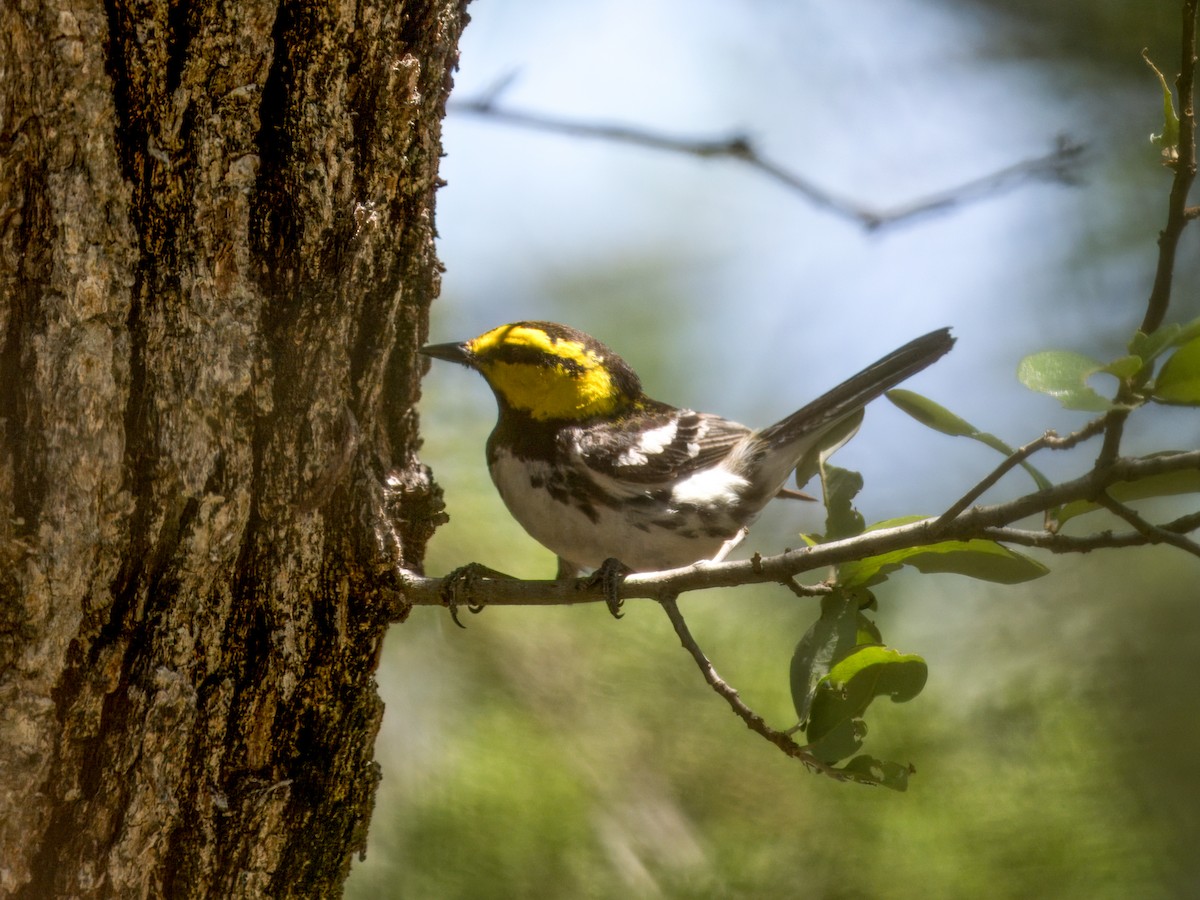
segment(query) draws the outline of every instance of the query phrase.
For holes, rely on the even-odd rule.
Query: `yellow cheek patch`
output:
[[[620,405],[621,397],[601,357],[578,341],[556,340],[539,328],[506,324],[468,342],[468,347],[478,361],[479,368],[495,391],[512,407],[527,412],[536,420],[583,418],[611,413]],[[550,365],[542,365],[532,362],[511,362],[488,358],[500,347],[526,347],[538,351]],[[564,365],[552,365],[554,359],[563,359]]]
[[[483,365],[482,370],[490,384],[513,408],[526,411],[536,420],[561,419],[575,419],[611,413],[617,408],[619,400],[608,374],[602,367],[579,372],[560,367],[550,369],[530,364],[497,362]]]

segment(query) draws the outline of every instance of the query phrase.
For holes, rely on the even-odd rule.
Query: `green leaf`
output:
[[[1010,446],[994,435],[984,432],[930,399],[906,389],[893,389],[886,394],[889,400],[899,408],[927,426],[947,435],[967,437],[980,442],[1007,457],[1015,452]],[[1021,466],[1028,472],[1040,489],[1048,489],[1051,485],[1048,479],[1028,462],[1021,462]]]
[[[909,778],[915,771],[910,765],[876,759],[867,755],[858,755],[839,770],[850,780],[863,784],[880,786],[901,792],[907,791]]]
[[[1150,59],[1147,51],[1143,50],[1143,59],[1156,75],[1161,85],[1163,96],[1163,116],[1164,122],[1162,134],[1151,134],[1151,142],[1163,147],[1163,156],[1173,159],[1176,157],[1180,134],[1180,120],[1175,111],[1172,93],[1164,75]]]
[[[1048,573],[1048,568],[1033,559],[992,541],[974,539],[965,541],[947,541],[897,550],[842,564],[838,567],[839,584],[846,588],[858,589],[878,584],[902,566],[909,565],[926,574],[957,574],[995,583],[1014,584],[1033,580]],[[874,531],[919,521],[922,517],[906,517],[876,523],[867,531]]]
[[[817,741],[810,742],[807,748],[813,755],[823,762],[831,764],[855,754],[862,746],[863,740],[867,732],[867,725],[860,719],[845,719],[835,725]]]
[[[907,702],[920,694],[927,680],[927,667],[923,658],[915,654],[905,654],[880,644],[861,644],[832,668],[824,681],[834,689],[844,691],[848,699],[855,692],[861,692],[861,696],[868,701],[878,696],[887,695],[896,703]]]
[[[1110,374],[1122,379],[1131,377],[1141,371],[1144,365],[1143,359],[1135,355],[1120,357],[1103,366],[1099,371],[1105,373]]]
[[[832,667],[827,675],[821,679],[812,700],[806,733],[811,744],[819,744],[837,729],[844,735],[845,723],[860,718],[872,701],[879,696],[888,696],[895,702],[906,702],[919,694],[927,681],[927,665],[920,656],[902,653],[879,644],[864,644],[858,646]]]
[[[857,617],[857,624],[856,645],[875,644],[882,644],[883,642],[881,634],[876,624],[860,612]]]
[[[958,574],[986,581],[1003,584],[1019,584],[1048,575],[1048,568],[1036,560],[1012,550],[998,543],[980,539],[965,541],[949,541],[914,549],[918,551],[907,556],[902,562],[926,574]]]
[[[1140,331],[1136,332],[1129,345],[1128,351],[1149,363],[1168,350],[1200,336],[1200,317],[1188,323],[1175,323],[1163,326],[1148,335]]]
[[[1073,351],[1054,350],[1035,353],[1022,359],[1018,367],[1018,379],[1030,389],[1055,397],[1066,409],[1103,412],[1116,408],[1116,404],[1100,395],[1085,383],[1090,376],[1107,370],[1106,365]]]
[[[1200,405],[1200,337],[1196,337],[1181,346],[1165,362],[1156,380],[1153,392],[1155,398],[1167,403],[1191,405]]]
[[[854,507],[852,502],[863,486],[863,478],[860,473],[836,467],[822,461],[820,469],[823,494],[826,510],[825,541],[831,541],[853,536],[862,532],[865,526],[865,520]]]
[[[793,701],[799,722],[803,725],[807,723],[813,697],[821,680],[830,670],[835,662],[850,652],[858,644],[859,622],[858,602],[853,598],[839,591],[821,599],[821,616],[807,631],[795,648],[790,669],[790,684]]]
[[[980,433],[977,428],[939,404],[915,392],[905,389],[893,389],[885,393],[887,398],[900,409],[921,423],[941,433],[953,436],[962,436],[973,437]]]
[[[1172,325],[1164,326],[1149,335],[1140,330],[1135,332],[1128,345],[1129,352],[1148,362],[1152,362],[1156,357],[1170,347],[1177,336],[1180,327],[1177,323]]]
[[[1107,493],[1114,499],[1122,503],[1157,497],[1178,495],[1192,493],[1200,493],[1200,470],[1195,469],[1160,473],[1131,481],[1116,482],[1107,488]],[[1061,524],[1072,518],[1105,508],[1091,501],[1079,500],[1065,505],[1060,509],[1059,520]]]

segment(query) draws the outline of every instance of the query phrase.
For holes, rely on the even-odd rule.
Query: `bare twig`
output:
[[[1187,514],[1161,526],[1166,531],[1184,534],[1189,533],[1200,528],[1200,511],[1195,513]]]
[[[693,637],[678,607],[675,595],[666,595],[659,600],[683,646],[692,656],[707,682],[728,704],[736,715],[753,731],[772,743],[788,756],[798,760],[811,769],[822,773],[836,780],[845,781],[846,776],[815,757],[805,748],[797,743],[786,733],[772,728],[741,699],[739,692],[720,677],[715,668]]]
[[[449,111],[486,117],[495,121],[541,131],[624,143],[708,159],[721,158],[739,161],[803,197],[815,206],[850,220],[869,230],[877,230],[968,203],[992,197],[1031,181],[1042,180],[1070,183],[1077,181],[1075,169],[1085,148],[1062,135],[1049,153],[1015,163],[997,171],[888,209],[874,209],[837,194],[769,159],[743,133],[717,138],[685,138],[628,125],[570,120],[503,107],[496,101],[507,80],[499,90],[494,88],[479,98],[452,102]]]
[[[792,576],[781,581],[782,585],[787,588],[797,597],[805,598],[829,595],[834,590],[831,586],[823,583],[815,585],[805,585],[798,582]]]
[[[1032,181],[1046,181],[1069,185],[1076,185],[1080,180],[1077,170],[1085,150],[1084,145],[1076,142],[1066,135],[1059,135],[1055,140],[1054,149],[1044,155],[1016,162],[997,171],[906,203],[868,214],[877,217],[875,224],[863,221],[870,229],[913,220],[919,217],[995,197]]]
[[[1080,536],[1071,536],[1043,530],[1029,530],[1007,527],[998,527],[981,530],[979,537],[1003,543],[1045,550],[1057,554],[1082,554],[1102,549],[1120,549],[1144,546],[1162,542],[1154,540],[1139,532],[1135,531],[1117,533],[1106,531]]]

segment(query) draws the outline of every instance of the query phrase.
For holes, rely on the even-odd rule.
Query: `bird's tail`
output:
[[[799,410],[760,432],[761,463],[769,467],[783,463],[786,467],[779,473],[780,485],[791,471],[825,435],[881,394],[930,365],[948,352],[955,342],[948,328],[942,328],[915,339],[874,363]],[[794,449],[794,455],[786,452],[788,448]],[[793,460],[789,466],[785,462],[789,457]]]

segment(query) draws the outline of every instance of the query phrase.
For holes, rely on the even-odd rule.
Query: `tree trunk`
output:
[[[466,0],[191,3],[139,0],[75,3],[68,12],[27,0],[0,5],[0,897],[323,897],[339,895],[353,852],[362,848],[378,775],[372,749],[382,711],[372,679],[380,644],[397,602],[389,575],[397,561],[417,568],[438,511],[438,494],[416,458],[420,345],[439,280],[432,219],[443,112]]]

